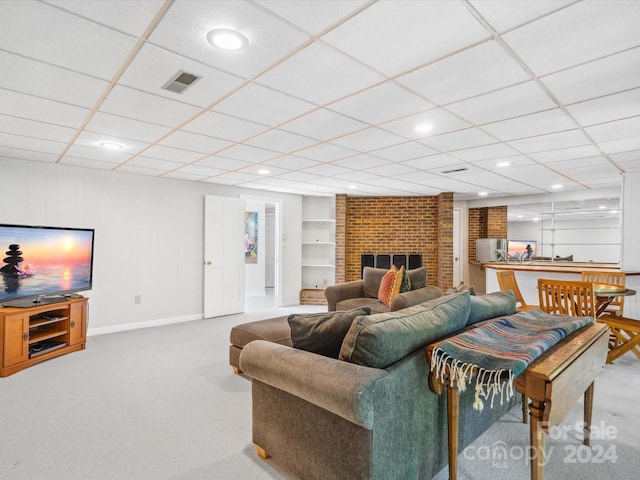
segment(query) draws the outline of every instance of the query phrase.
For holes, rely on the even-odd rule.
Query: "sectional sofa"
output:
[[[257,339],[246,344],[239,354],[239,368],[252,379],[252,404],[253,440],[262,458],[270,456],[302,479],[356,479],[393,480],[430,479],[447,464],[446,395],[438,395],[429,389],[429,366],[424,352],[427,345],[487,319],[515,313],[515,296],[509,291],[476,297],[467,292],[440,296],[428,302],[392,312],[369,314],[369,307],[310,315],[292,315],[287,318],[292,338],[286,344]],[[471,388],[460,397],[460,449],[466,447],[515,404],[514,398],[480,412],[472,409],[473,393]]]

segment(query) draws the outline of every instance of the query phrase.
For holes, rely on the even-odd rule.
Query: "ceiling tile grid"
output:
[[[466,0],[455,1],[367,0],[244,0],[230,1],[148,0],[144,2],[57,0],[3,0],[0,9],[0,157],[291,193],[370,195],[431,195],[451,190],[457,200],[477,199],[480,191],[493,198],[552,192],[555,182],[569,192],[620,186],[623,173],[640,169],[640,2],[633,0],[606,1]],[[235,29],[247,38],[245,48],[225,52],[207,42],[207,33],[216,28]],[[180,94],[162,87],[181,71],[197,76],[197,80]]]

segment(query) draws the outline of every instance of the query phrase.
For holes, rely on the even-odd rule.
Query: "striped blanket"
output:
[[[455,382],[461,392],[465,390],[467,384],[476,376],[474,409],[483,410],[482,398],[490,398],[492,407],[496,395],[500,394],[500,401],[509,400],[513,395],[513,380],[526,369],[531,362],[549,348],[575,330],[594,322],[593,317],[576,317],[561,315],[550,315],[538,309],[499,318],[442,341],[432,352],[431,371],[443,380],[447,366],[449,369],[450,381]]]

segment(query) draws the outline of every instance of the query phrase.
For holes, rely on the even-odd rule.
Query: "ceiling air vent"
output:
[[[171,78],[168,82],[164,84],[162,88],[170,91],[176,93],[181,94],[192,85],[200,79],[200,77],[183,71],[179,71],[178,73]]]
[[[460,168],[444,171],[441,173],[446,174],[456,173],[468,170],[468,168],[466,168],[462,167],[464,168]]]

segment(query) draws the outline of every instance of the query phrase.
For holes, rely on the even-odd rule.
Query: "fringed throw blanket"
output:
[[[447,365],[449,369],[450,382],[456,385],[461,392],[465,390],[468,383],[476,376],[474,409],[483,410],[482,398],[490,398],[493,407],[494,397],[499,394],[501,403],[513,397],[513,380],[526,369],[528,365],[545,351],[572,332],[595,321],[592,317],[576,317],[561,315],[551,315],[535,309],[494,320],[442,341],[432,352],[431,371],[443,381]]]

